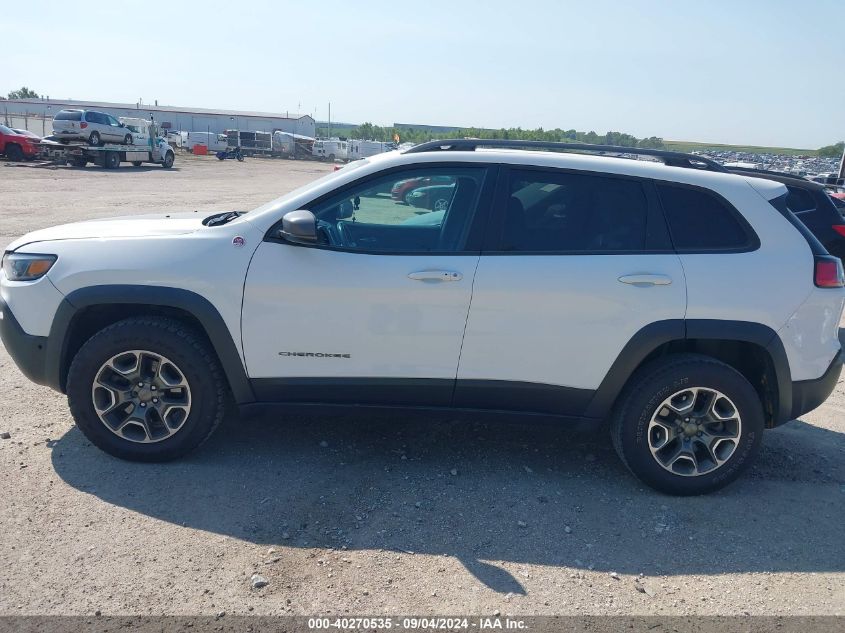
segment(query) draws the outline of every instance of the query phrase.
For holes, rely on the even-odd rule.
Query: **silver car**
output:
[[[107,142],[119,143],[131,145],[133,141],[132,131],[113,116],[101,112],[77,109],[62,110],[55,115],[53,122],[53,134],[62,142],[73,140],[85,140],[91,145],[97,146]]]

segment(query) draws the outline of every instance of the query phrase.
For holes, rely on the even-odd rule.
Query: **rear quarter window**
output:
[[[703,189],[658,183],[657,187],[675,249],[679,252],[737,251],[752,250],[759,244],[756,236],[737,210],[718,195]]]
[[[816,204],[811,193],[803,189],[792,186],[787,186],[788,193],[786,200],[787,207],[794,213],[800,213],[815,210]]]

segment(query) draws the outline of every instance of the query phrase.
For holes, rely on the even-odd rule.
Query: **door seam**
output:
[[[474,287],[478,269],[480,265],[482,254],[479,253],[473,273],[469,299],[459,352],[450,401],[450,405],[454,405],[458,377],[467,328],[474,295]]]

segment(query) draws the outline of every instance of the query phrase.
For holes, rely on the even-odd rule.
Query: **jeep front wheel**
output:
[[[222,420],[225,407],[226,386],[217,360],[205,341],[195,332],[178,321],[155,317],[140,317],[127,319],[106,327],[86,342],[75,356],[68,373],[67,390],[71,412],[79,428],[91,442],[112,456],[135,461],[167,461],[184,455],[204,442]]]
[[[621,395],[611,421],[611,430],[615,448],[625,464],[643,482],[662,492],[678,495],[694,495],[712,492],[732,482],[753,460],[759,450],[764,426],[763,409],[758,395],[746,378],[732,367],[706,356],[685,354],[655,361],[638,370]]]

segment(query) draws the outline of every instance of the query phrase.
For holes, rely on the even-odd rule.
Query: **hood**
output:
[[[186,212],[181,213],[155,214],[99,219],[61,225],[28,233],[10,244],[6,250],[13,251],[29,243],[60,240],[165,236],[191,233],[203,228],[202,222],[205,218],[220,212]]]

